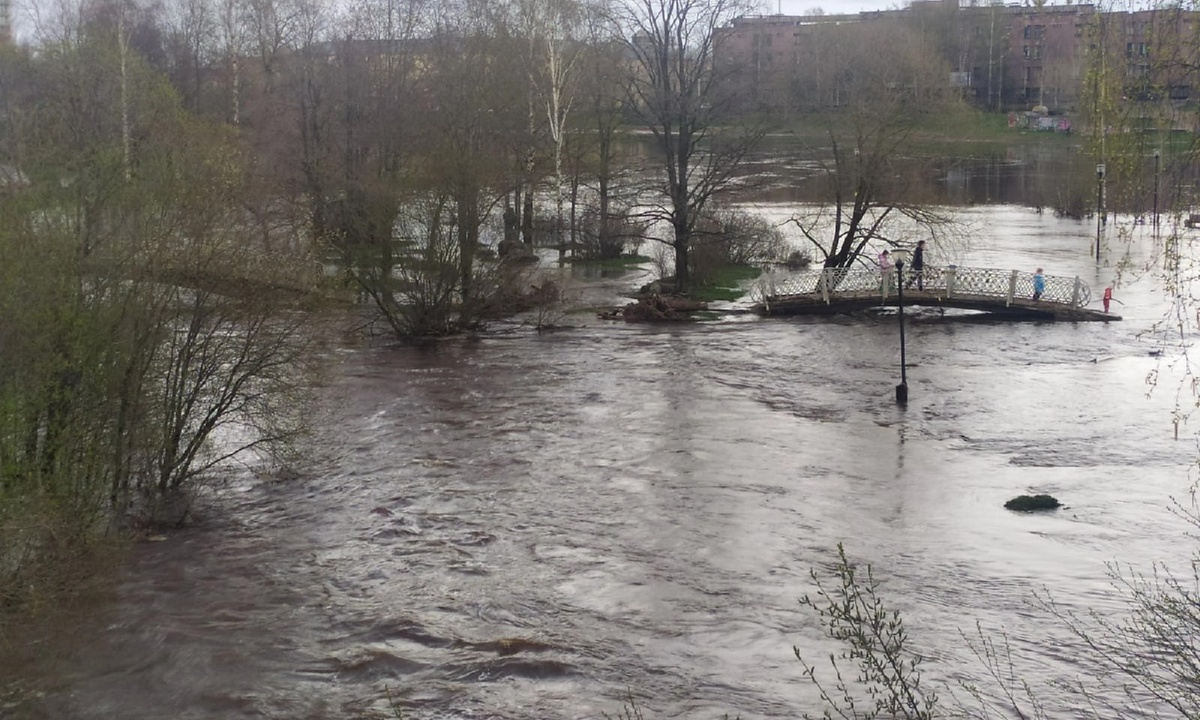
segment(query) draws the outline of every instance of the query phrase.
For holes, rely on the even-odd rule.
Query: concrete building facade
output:
[[[11,43],[13,39],[12,30],[12,0],[0,0],[0,42]]]
[[[1129,92],[1144,99],[1162,96],[1178,101],[1192,97],[1197,84],[1192,79],[1200,65],[1200,13],[1176,8],[1101,14],[1093,4],[959,4],[958,0],[919,0],[904,9],[840,15],[738,17],[723,32],[721,47],[725,62],[737,67],[745,104],[762,108],[778,108],[837,105],[837,89],[825,88],[813,96],[813,64],[833,65],[840,50],[849,45],[868,48],[904,26],[930,40],[950,72],[947,82],[980,107],[995,110],[1015,110],[1043,106],[1052,111],[1070,112],[1080,100],[1089,60],[1103,56],[1124,79]]]

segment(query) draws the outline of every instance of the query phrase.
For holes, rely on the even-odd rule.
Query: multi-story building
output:
[[[956,71],[969,74],[970,94],[977,104],[993,109],[1028,108],[1038,106],[1064,110],[1074,105],[1078,98],[1089,47],[1089,28],[1096,15],[1095,6],[1089,4],[1032,6],[992,5],[958,8],[955,24],[959,53]]]
[[[1091,3],[1047,4],[1043,2],[962,4],[973,0],[916,0],[904,9],[843,15],[761,16],[739,18],[723,31],[721,49],[728,67],[737,71],[745,104],[777,108],[836,105],[840,102],[837,63],[847,47],[874,47],[891,33],[916,32],[929,41],[951,73],[947,81],[980,106],[995,110],[1026,109],[1039,106],[1067,112],[1078,104],[1089,60],[1103,60],[1124,76],[1124,94],[1141,100],[1161,98],[1179,101],[1193,96],[1200,64],[1200,12],[1172,8],[1103,14]]]
[[[735,19],[729,27],[724,29],[719,46],[718,62],[725,62],[729,72],[736,73],[744,104],[759,107],[787,107],[799,104],[797,96],[803,69],[826,62],[828,58],[819,57],[824,40],[838,28],[858,24],[873,13],[862,13],[853,15],[749,16]]]
[[[1200,12],[1174,7],[1121,13],[1105,13],[1093,38],[1094,50],[1109,63],[1103,67],[1124,68],[1126,97],[1142,101],[1184,101],[1195,98],[1200,60]]]
[[[0,42],[9,43],[12,41],[12,0],[0,0]]]

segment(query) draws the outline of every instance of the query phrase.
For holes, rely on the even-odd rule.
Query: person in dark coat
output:
[[[914,250],[910,263],[910,268],[911,274],[906,287],[911,287],[915,281],[919,290],[923,290],[924,251],[925,245],[925,240],[919,240]]]

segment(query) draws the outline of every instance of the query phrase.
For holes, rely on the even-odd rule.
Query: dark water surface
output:
[[[337,718],[387,715],[389,690],[407,718],[597,718],[617,712],[630,692],[650,717],[788,718],[820,709],[791,652],[796,644],[816,662],[832,648],[796,600],[811,589],[810,569],[827,570],[841,541],[853,559],[873,563],[885,597],[906,613],[914,645],[930,657],[929,680],[971,673],[976,666],[957,629],[1006,629],[1019,672],[1040,682],[1086,674],[1086,655],[1056,621],[1029,603],[1033,591],[1046,588],[1067,608],[1110,612],[1120,606],[1104,575],[1107,560],[1183,562],[1193,545],[1168,507],[1171,496],[1186,498],[1197,449],[1190,429],[1173,440],[1172,411],[1179,374],[1148,353],[1159,346],[1141,336],[1168,308],[1156,284],[1147,277],[1117,290],[1126,322],[1080,324],[992,323],[918,312],[908,327],[910,406],[897,409],[898,337],[895,315],[828,320],[734,317],[722,322],[681,326],[624,325],[589,319],[581,330],[451,340],[430,348],[349,348],[338,352],[316,466],[285,482],[244,473],[213,499],[204,524],[142,547],[100,637],[81,652],[60,692],[45,699],[46,718]],[[961,262],[1084,277],[1098,294],[1115,270],[1086,256],[1094,228],[1015,208],[989,207],[967,212],[986,231]],[[1005,512],[1003,501],[1029,491],[1050,492],[1069,506],[1051,515]],[[1111,261],[1127,252],[1135,265],[1155,254],[1154,240],[1144,236],[1128,248],[1114,243]],[[1070,699],[1056,692],[1050,716],[1068,718]],[[1144,378],[1158,367],[1166,375],[1150,396]]]

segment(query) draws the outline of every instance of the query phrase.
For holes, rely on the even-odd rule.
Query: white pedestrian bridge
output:
[[[824,314],[848,313],[874,307],[899,305],[902,295],[904,305],[984,311],[1013,319],[1088,321],[1121,320],[1119,316],[1086,307],[1091,301],[1091,290],[1079,277],[1045,276],[1045,292],[1034,300],[1034,273],[1011,270],[948,265],[944,267],[926,267],[920,279],[906,269],[902,289],[895,269],[882,272],[867,268],[830,268],[763,275],[752,290],[756,311],[766,315]]]

